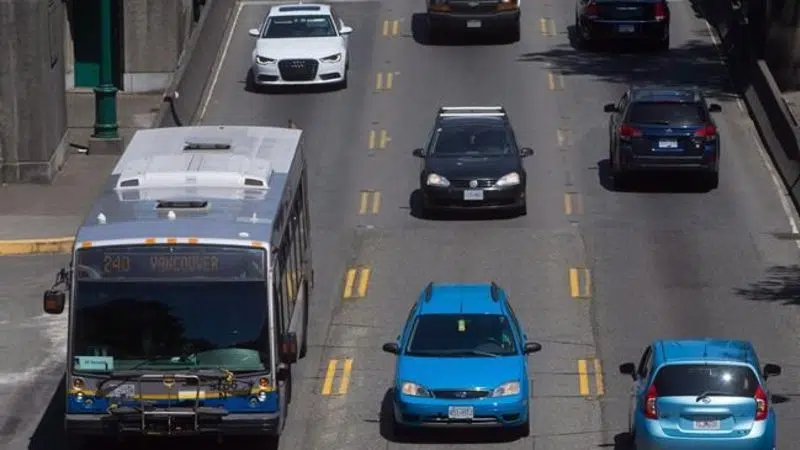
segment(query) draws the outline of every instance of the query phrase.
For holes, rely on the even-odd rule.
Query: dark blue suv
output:
[[[609,163],[615,187],[622,187],[632,173],[659,171],[696,172],[702,176],[710,189],[718,187],[721,143],[717,127],[710,113],[722,111],[718,104],[707,105],[706,99],[699,89],[694,87],[671,87],[649,86],[629,88],[616,103],[606,104],[603,111],[611,113],[609,121]]]

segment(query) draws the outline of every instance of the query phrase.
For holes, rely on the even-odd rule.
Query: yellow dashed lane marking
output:
[[[551,37],[556,35],[556,30],[554,21],[550,18],[540,18],[540,31],[543,36]]]
[[[369,214],[376,215],[379,213],[381,202],[381,193],[378,191],[361,191],[360,196],[359,215],[365,215]]]
[[[582,214],[583,210],[583,205],[581,196],[577,193],[573,192],[568,192],[564,194],[564,206],[565,214],[568,215]]]
[[[579,267],[569,268],[569,285],[571,298],[587,298],[591,297],[591,275],[589,269]]]
[[[377,91],[388,90],[392,89],[394,80],[396,74],[393,72],[379,72],[376,76],[376,83],[375,88]]]
[[[370,130],[368,138],[368,146],[369,150],[382,149],[386,149],[391,139],[388,134],[387,130]]]
[[[400,20],[384,20],[382,30],[382,35],[385,37],[393,37],[399,35],[399,30]]]
[[[578,386],[580,395],[586,397],[600,397],[604,395],[604,381],[601,360],[594,358],[587,358],[577,360],[578,374]],[[592,389],[591,382],[593,378],[594,385]]]
[[[359,266],[357,267],[349,268],[346,273],[345,280],[345,284],[343,294],[343,299],[349,299],[362,298],[366,297],[371,272],[370,268],[363,266]]]
[[[564,89],[564,82],[562,74],[552,72],[548,72],[548,86],[550,90],[555,91]]]
[[[344,358],[342,359],[331,359],[328,364],[322,387],[322,396],[340,396],[346,394],[348,391],[353,363],[353,358]],[[334,386],[338,378],[339,383],[334,391]],[[341,362],[341,371],[336,371]]]

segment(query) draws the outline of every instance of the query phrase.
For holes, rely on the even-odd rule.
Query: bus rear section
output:
[[[297,338],[293,333],[281,333],[275,326],[276,308],[272,298],[268,252],[265,248],[218,245],[174,245],[96,246],[77,250],[73,267],[74,287],[71,301],[67,382],[66,429],[71,435],[111,435],[128,434],[161,435],[279,435],[287,401],[284,382],[288,366],[297,359]],[[54,290],[44,296],[47,310],[48,294],[52,304]]]

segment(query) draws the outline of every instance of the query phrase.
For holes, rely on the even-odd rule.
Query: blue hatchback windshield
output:
[[[681,102],[635,102],[630,105],[630,109],[628,115],[628,121],[633,123],[644,124],[677,125],[685,125],[704,124],[707,120],[703,106],[697,103]]]
[[[295,38],[318,37],[334,37],[338,35],[330,17],[321,15],[312,15],[310,16],[287,16],[271,18],[265,31],[262,37],[271,39],[278,38]]]
[[[411,333],[406,352],[410,356],[483,356],[487,357],[512,355],[517,353],[514,337],[509,321],[505,316],[496,314],[431,314],[419,316]]]

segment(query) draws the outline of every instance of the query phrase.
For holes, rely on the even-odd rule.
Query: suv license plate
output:
[[[470,20],[466,22],[466,27],[469,28],[481,28],[482,24],[483,23],[479,20]]]
[[[659,140],[658,147],[661,149],[676,149],[678,148],[678,144],[677,140]]]
[[[720,420],[709,420],[707,421],[694,421],[694,428],[700,430],[720,430]]]
[[[474,418],[474,410],[472,406],[450,406],[448,410],[448,417],[451,419],[458,419],[463,420],[468,419],[470,420]]]
[[[484,199],[484,192],[481,190],[468,190],[464,191],[464,200],[469,201],[480,201]]]
[[[636,30],[635,29],[634,25],[619,25],[617,30],[621,33],[632,33]]]

